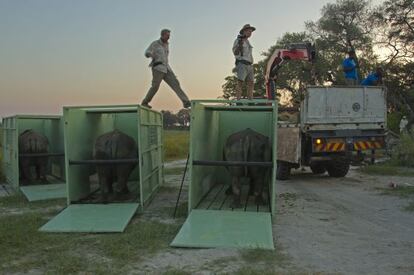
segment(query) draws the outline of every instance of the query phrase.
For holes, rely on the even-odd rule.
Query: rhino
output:
[[[269,138],[247,127],[247,129],[234,133],[228,137],[225,143],[223,151],[223,159],[226,161],[261,162],[271,162],[271,147]],[[264,184],[270,172],[270,168],[257,166],[227,166],[227,169],[232,177],[231,185],[225,194],[233,194],[232,208],[239,208],[241,205],[241,194],[240,177],[248,177],[250,181],[250,186],[249,195],[254,195],[256,204],[265,204],[264,188]]]
[[[138,159],[138,148],[134,139],[121,131],[115,129],[115,130],[105,133],[98,137],[95,142],[94,153],[94,159],[99,160],[105,160],[134,159]],[[114,183],[116,180],[117,184],[115,186],[115,196],[120,197],[129,193],[127,184],[129,176],[136,166],[136,163],[124,163],[120,164],[97,164],[96,167],[101,192],[100,199],[101,203],[107,203],[109,194],[114,193]]]
[[[49,147],[49,142],[46,136],[31,129],[23,131],[19,136],[18,143],[19,151],[19,155],[24,154],[31,154],[48,153]],[[19,164],[22,183],[23,184],[29,183],[31,179],[30,167],[35,166],[38,181],[39,180],[46,181],[46,173],[48,161],[48,157],[46,156],[33,157],[23,156],[19,157]]]

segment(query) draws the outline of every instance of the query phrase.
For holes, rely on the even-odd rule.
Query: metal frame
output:
[[[67,186],[68,194],[67,203],[71,204],[83,199],[93,192],[90,188],[89,183],[89,175],[93,173],[93,164],[101,164],[138,163],[137,167],[133,172],[130,177],[139,190],[140,198],[140,205],[142,209],[147,205],[163,181],[163,171],[162,114],[139,105],[104,105],[102,106],[66,106],[63,108],[65,125],[64,129],[65,139],[65,149],[67,153],[65,159],[65,164],[67,171]],[[139,155],[138,159],[106,160],[97,160],[93,159],[93,146],[94,142],[99,135],[115,129],[118,129],[134,138],[137,143]]]
[[[190,133],[189,171],[190,177],[188,213],[197,206],[205,195],[217,181],[222,181],[229,182],[229,174],[222,168],[225,166],[261,166],[272,167],[270,190],[270,213],[275,214],[276,187],[277,125],[278,107],[277,101],[265,100],[194,100],[192,103]],[[221,161],[222,157],[222,147],[228,135],[234,132],[246,128],[251,128],[270,137],[272,144],[272,151],[273,161],[269,163],[265,162],[254,163]]]
[[[45,156],[54,157],[49,162],[48,173],[59,179],[63,182],[65,178],[65,167],[63,158],[58,158],[64,156],[63,125],[62,115],[15,115],[14,116],[4,117],[3,120],[3,169],[6,177],[6,181],[17,190],[20,186],[19,173],[19,157],[37,157]],[[19,134],[28,129],[33,129],[46,135],[49,140],[49,145],[51,153],[43,154],[19,154],[18,143]],[[53,171],[55,166],[59,168],[62,174],[58,175]]]

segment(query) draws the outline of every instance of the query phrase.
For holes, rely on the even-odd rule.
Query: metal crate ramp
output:
[[[93,233],[116,232],[123,232],[135,213],[138,209],[139,205],[138,203],[113,203],[109,204],[74,204],[70,205],[59,214],[38,230],[45,232],[80,232]]]
[[[66,184],[64,183],[56,183],[54,184],[31,185],[27,186],[21,186],[20,189],[29,202],[45,200],[62,198],[66,198]]]
[[[272,231],[271,213],[253,212],[205,210],[193,209],[177,235],[171,244],[172,247],[210,248],[257,248],[274,250]]]

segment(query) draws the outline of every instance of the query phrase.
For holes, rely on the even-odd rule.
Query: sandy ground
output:
[[[283,210],[282,201],[278,201],[279,210],[274,227],[275,237],[292,257],[294,264],[309,271],[322,271],[330,273],[361,274],[414,274],[414,213],[401,210],[410,201],[396,197],[381,195],[377,188],[384,188],[391,182],[402,184],[408,182],[412,182],[414,178],[400,177],[368,176],[352,170],[345,179],[333,179],[326,176],[315,176],[308,173],[300,174],[285,182],[279,182],[278,195],[287,192],[296,194],[297,198],[293,207]]]
[[[269,261],[258,261],[252,264],[243,260],[240,249],[176,249],[170,248],[161,251],[157,254],[131,266],[131,274],[159,274],[163,271],[176,269],[198,274],[233,273],[244,267],[260,271],[270,269],[274,272],[297,274],[317,273],[326,274],[414,274],[414,213],[402,210],[411,200],[390,196],[382,195],[378,188],[386,188],[390,182],[401,184],[414,184],[414,178],[406,177],[374,176],[362,174],[353,168],[346,178],[337,179],[322,175],[313,175],[308,171],[297,171],[290,180],[277,183],[277,214],[274,219],[273,230],[275,245],[279,253],[285,255],[287,260],[283,264]],[[185,218],[181,217],[175,220],[171,216],[182,175],[165,175],[166,184],[139,219],[156,220],[167,223],[183,222]],[[185,166],[185,159],[166,164],[167,169]],[[181,202],[187,200],[188,175],[184,187]],[[8,194],[0,185],[0,196]]]
[[[333,274],[414,274],[414,213],[404,211],[403,207],[409,203],[408,199],[382,195],[378,188],[386,188],[390,182],[402,184],[413,182],[413,178],[404,177],[374,176],[362,174],[353,168],[346,178],[339,179],[331,178],[326,175],[313,175],[308,171],[296,172],[289,181],[278,182],[277,192],[278,196],[277,204],[278,210],[274,222],[273,231],[276,248],[289,257],[289,264],[281,266],[276,263],[273,270],[283,273],[312,273],[317,272]],[[169,249],[140,264],[141,271],[155,273],[161,269],[176,268],[199,274],[206,274],[237,271],[243,264],[237,250],[209,249]],[[164,192],[156,198],[147,212],[147,217],[158,208],[171,206],[176,198],[176,193]],[[170,175],[166,177],[167,186],[178,186],[182,175]],[[185,186],[183,195],[185,200],[187,195]],[[168,222],[169,217],[158,217]],[[177,162],[172,166],[177,168]],[[254,267],[260,268],[260,263]]]

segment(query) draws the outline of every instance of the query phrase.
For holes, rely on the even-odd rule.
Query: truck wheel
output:
[[[290,175],[290,173],[291,167],[289,163],[284,161],[278,161],[277,163],[277,167],[276,178],[279,180],[285,180],[289,179]]]
[[[349,160],[341,158],[336,158],[338,159],[334,159],[328,162],[326,168],[328,172],[329,176],[334,177],[345,177],[348,172],[350,167],[350,163]]]
[[[321,162],[310,163],[310,168],[313,174],[322,174],[326,172],[326,167],[325,163]]]

